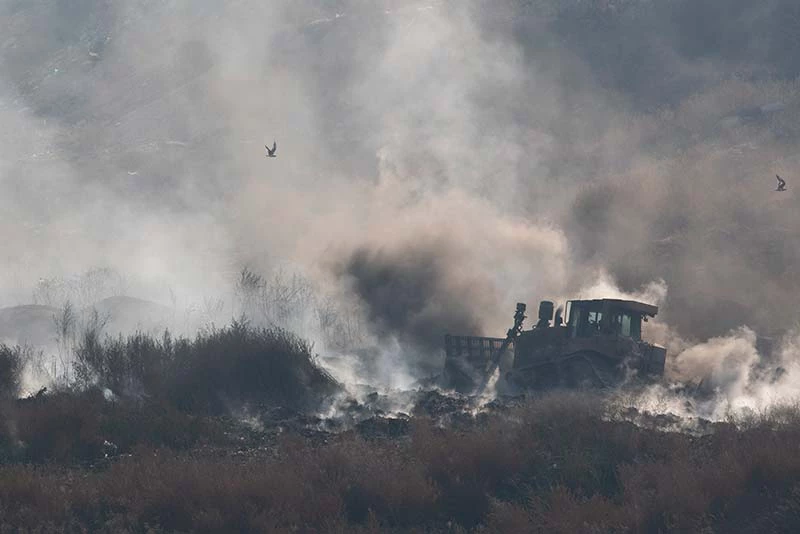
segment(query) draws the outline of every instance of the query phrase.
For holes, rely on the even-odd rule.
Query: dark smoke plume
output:
[[[365,309],[365,313],[379,338],[396,340],[409,349],[432,353],[441,349],[443,333],[481,335],[483,331],[480,317],[479,300],[482,288],[469,285],[450,276],[454,266],[447,264],[452,257],[446,243],[425,242],[394,250],[358,248],[341,267],[341,275]]]

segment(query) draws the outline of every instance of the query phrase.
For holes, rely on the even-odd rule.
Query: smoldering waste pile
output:
[[[352,431],[367,439],[386,439],[403,438],[410,434],[412,420],[416,418],[429,420],[438,426],[467,429],[486,422],[489,418],[502,415],[530,400],[523,395],[503,397],[487,402],[481,397],[463,395],[455,392],[433,389],[398,390],[383,392],[362,388],[354,393],[347,393],[331,401],[319,415],[310,415],[287,409],[264,409],[255,417],[256,425],[265,435],[290,431],[312,439],[324,439],[329,435]]]

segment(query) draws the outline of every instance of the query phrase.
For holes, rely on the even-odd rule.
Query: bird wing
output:
[[[272,151],[270,152],[275,152],[277,148],[277,144],[276,141],[274,141]]]
[[[779,186],[785,185],[786,182],[778,175],[776,175],[777,181],[778,179]]]

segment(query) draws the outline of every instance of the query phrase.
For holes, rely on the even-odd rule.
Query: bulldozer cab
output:
[[[654,317],[658,311],[657,307],[638,302],[614,299],[598,299],[594,300],[576,300],[568,302],[568,338],[586,338],[596,336],[620,336],[630,338],[637,341],[641,341],[641,324],[649,317]]]

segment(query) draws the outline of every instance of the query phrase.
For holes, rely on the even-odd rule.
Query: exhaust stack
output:
[[[552,320],[554,311],[554,303],[551,301],[542,300],[539,305],[538,317],[538,321],[535,328],[546,328],[550,326],[550,321]]]

